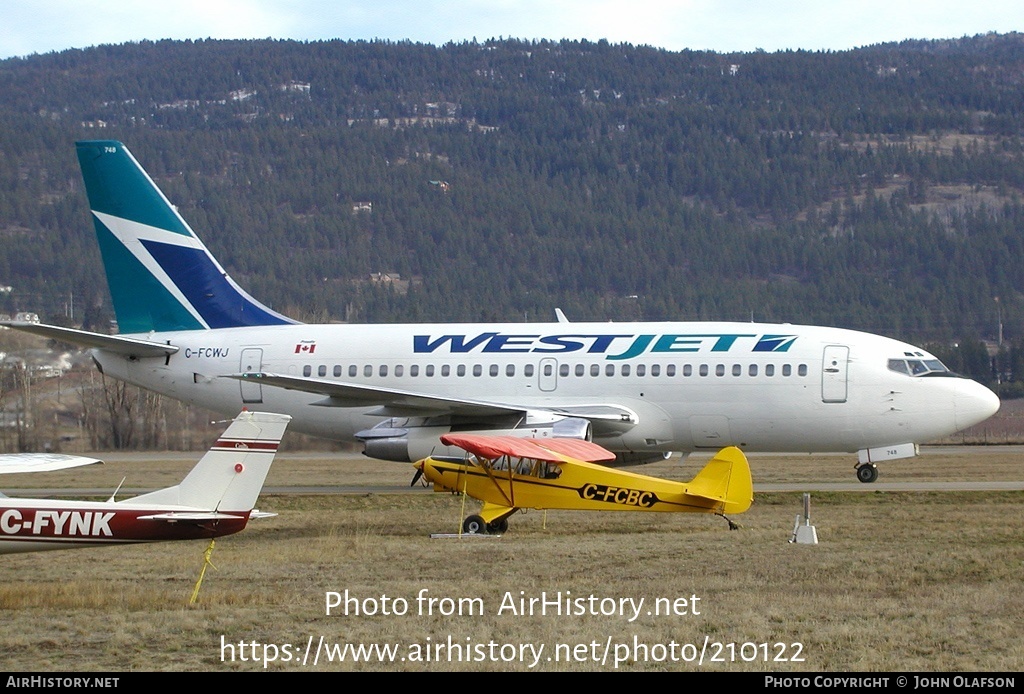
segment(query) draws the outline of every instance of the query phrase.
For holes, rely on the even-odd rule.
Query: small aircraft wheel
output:
[[[471,515],[465,519],[462,526],[465,533],[472,534],[486,534],[487,530],[486,524],[480,516],[476,515]]]
[[[487,530],[489,533],[500,534],[507,532],[509,524],[507,518],[500,518],[487,524]]]
[[[878,472],[877,467],[873,464],[868,463],[862,465],[857,468],[856,473],[858,480],[863,483],[872,483],[876,481],[878,477]]]

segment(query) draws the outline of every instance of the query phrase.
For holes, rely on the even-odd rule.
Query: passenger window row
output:
[[[727,373],[734,377],[744,376],[756,377],[762,374],[767,377],[774,377],[778,373],[785,378],[794,375],[794,364],[749,364],[746,368],[737,362],[729,366],[722,363],[711,365],[704,363],[695,366],[691,364],[646,365],[615,364],[593,365],[563,363],[558,366],[558,376],[563,377],[605,376],[672,377],[710,376],[713,371],[715,376],[724,377]],[[464,364],[450,365],[409,365],[407,371],[404,365],[396,365],[392,368],[385,364],[377,366],[367,364],[360,367],[353,364],[344,369],[341,365],[334,365],[331,373],[334,378],[385,377],[391,374],[398,379],[407,375],[412,378],[423,376],[429,378],[437,376],[444,378],[452,376],[463,377],[470,373],[475,377],[483,376],[485,365],[475,364],[470,367]],[[497,377],[503,372],[506,377],[516,377],[516,364],[506,364],[503,370],[499,364],[491,364],[486,367],[487,376]],[[542,363],[541,375],[548,377],[554,376],[554,363]],[[525,364],[522,369],[522,376],[529,378],[535,376],[535,364]],[[807,364],[797,364],[795,370],[796,375],[800,377],[808,376]],[[322,378],[328,376],[328,365],[321,364],[316,367],[316,375]],[[304,365],[303,376],[308,377],[313,375],[313,365]]]

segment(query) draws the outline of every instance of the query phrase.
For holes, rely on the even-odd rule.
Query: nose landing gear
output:
[[[863,483],[872,483],[876,481],[878,477],[878,470],[876,465],[872,463],[865,463],[857,466],[856,469],[856,475],[858,480]]]

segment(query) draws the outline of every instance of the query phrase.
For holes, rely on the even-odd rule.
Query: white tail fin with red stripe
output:
[[[164,504],[224,512],[248,512],[254,507],[279,446],[282,437],[291,417],[280,414],[242,411],[211,448],[180,484],[136,497],[130,500],[132,504]]]

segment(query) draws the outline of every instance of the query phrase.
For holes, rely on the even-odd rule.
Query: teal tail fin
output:
[[[295,322],[255,300],[231,279],[125,146],[118,141],[84,141],[76,143],[78,155],[120,332],[129,333],[290,324]]]

